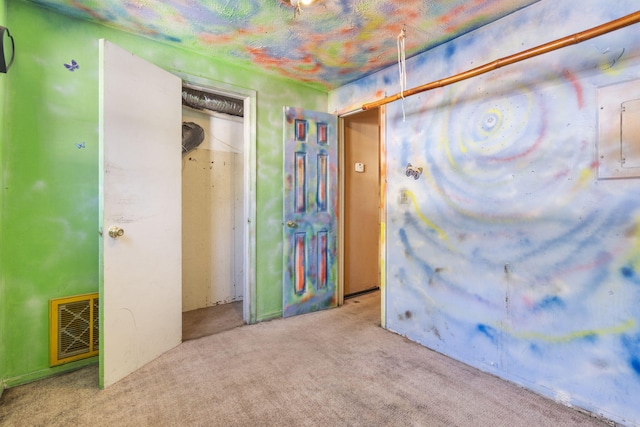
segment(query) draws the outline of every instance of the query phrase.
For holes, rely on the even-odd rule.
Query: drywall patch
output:
[[[598,99],[598,175],[599,179],[618,178],[640,178],[640,80],[633,80],[599,88],[597,93]]]

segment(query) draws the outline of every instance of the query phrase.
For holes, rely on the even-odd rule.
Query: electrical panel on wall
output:
[[[635,80],[598,88],[598,119],[599,123],[598,152],[598,175],[600,179],[613,178],[640,178],[640,80]]]

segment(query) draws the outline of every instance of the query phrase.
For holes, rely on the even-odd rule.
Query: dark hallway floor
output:
[[[213,306],[185,312],[182,313],[183,329],[183,341],[195,339],[229,330],[243,325],[243,301],[237,301],[235,302]]]

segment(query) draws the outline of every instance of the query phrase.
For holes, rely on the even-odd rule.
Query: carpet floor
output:
[[[363,426],[503,426],[513,427],[606,426],[606,422],[550,400],[446,357],[381,328],[379,291],[346,300],[345,305],[337,309],[234,328],[217,334],[187,341],[105,390],[98,390],[98,367],[94,366],[6,390],[0,401],[0,426]]]

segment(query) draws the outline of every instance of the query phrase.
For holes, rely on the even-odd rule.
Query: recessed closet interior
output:
[[[185,86],[183,90],[182,215],[183,250],[183,274],[182,309],[184,313],[230,303],[242,304],[243,294],[243,269],[244,229],[242,220],[244,211],[244,124],[242,101],[191,87]]]

